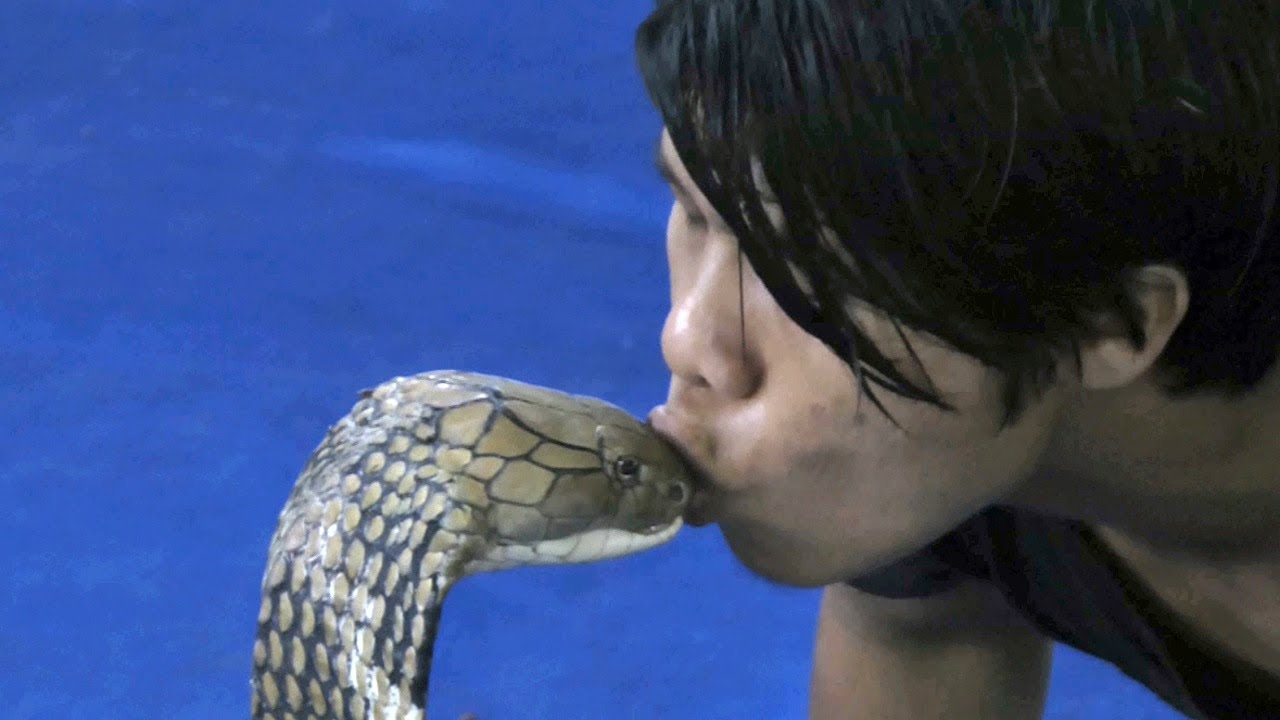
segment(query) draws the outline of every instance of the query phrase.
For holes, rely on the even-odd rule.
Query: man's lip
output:
[[[692,495],[686,507],[684,517],[686,524],[696,527],[707,525],[713,521],[710,515],[711,509],[711,492],[713,485],[709,480],[706,471],[690,452],[690,444],[680,426],[680,422],[663,406],[658,406],[651,411],[646,422],[658,435],[668,442],[680,457],[690,474],[689,481],[692,488]]]

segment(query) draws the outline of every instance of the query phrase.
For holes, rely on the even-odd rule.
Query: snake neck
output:
[[[252,705],[254,720],[423,720],[425,713],[432,658],[443,602],[456,577],[467,548],[468,537],[446,530],[438,512],[406,516],[407,522],[370,531],[371,512],[356,516],[350,503],[337,505],[321,502],[287,513],[288,519],[279,530],[264,583],[254,654]],[[437,505],[429,498],[445,496],[434,492],[424,501],[424,511]]]
[[[443,589],[431,593],[424,604],[407,611],[391,623],[391,629],[372,633],[372,644],[382,652],[353,654],[349,654],[346,682],[342,683],[350,720],[423,720],[426,716],[429,684],[436,639],[443,607],[444,593]],[[402,622],[407,629],[398,639],[394,630]]]
[[[450,584],[443,573],[397,583],[398,594],[374,595],[385,590],[360,584],[339,595],[334,589],[345,590],[342,581],[317,573],[323,591],[313,593],[306,582],[293,585],[286,580],[265,592],[254,652],[253,719],[274,720],[290,717],[300,720],[422,720],[425,716],[432,659],[443,602]]]
[[[423,720],[426,716],[429,685],[435,643],[442,611],[443,595],[431,598],[421,610],[406,613],[404,622],[410,629],[398,642],[389,632],[380,638],[376,632],[374,642],[385,649],[381,658],[364,655],[349,655],[345,681],[342,685],[347,714],[340,717],[352,720]]]

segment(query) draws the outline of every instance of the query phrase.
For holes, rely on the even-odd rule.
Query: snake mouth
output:
[[[597,528],[559,538],[537,542],[494,546],[486,556],[472,561],[467,568],[468,574],[505,569],[516,566],[585,563],[617,558],[657,547],[671,540],[684,525],[683,519],[678,516],[670,522],[651,526],[642,531],[625,530],[617,527]]]
[[[681,515],[685,523],[692,527],[701,527],[712,522],[709,516],[711,496],[715,485],[706,469],[689,451],[682,437],[673,427],[665,411],[656,407],[643,424],[660,437],[680,462],[684,473],[678,484],[685,490],[685,497],[679,502]]]
[[[652,536],[667,533],[674,534],[673,525],[676,531],[683,524],[683,520],[681,516],[677,516],[674,520],[662,523],[657,523],[644,528],[639,534],[646,536]]]
[[[614,528],[591,531],[563,541],[541,544],[537,551],[541,554],[559,555],[561,562],[586,562],[616,558],[656,547],[665,543],[674,537],[684,524],[682,518],[677,516],[673,521],[656,526],[657,531],[637,533]]]
[[[682,437],[671,429],[665,415],[655,409],[642,424],[662,440],[680,462],[684,473],[681,484],[684,488],[687,496],[703,493],[713,486],[708,472],[689,451]],[[689,497],[685,497],[684,502],[688,503]]]
[[[639,533],[632,534],[638,541],[652,547],[662,544],[671,539],[681,530],[685,523],[682,516],[677,515],[670,521],[649,526]]]

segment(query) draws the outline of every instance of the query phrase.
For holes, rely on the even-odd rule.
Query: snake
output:
[[[679,452],[638,419],[606,401],[483,373],[440,370],[393,378],[361,393],[350,411],[333,425],[306,461],[281,510],[267,550],[252,658],[251,716],[255,720],[424,720],[434,645],[447,593],[465,576],[523,566],[592,562],[625,556],[662,545],[678,534],[692,489],[691,471]]]

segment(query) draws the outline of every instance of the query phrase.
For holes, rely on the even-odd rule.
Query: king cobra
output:
[[[689,470],[675,450],[629,414],[606,402],[492,376],[452,371],[437,371],[396,378],[363,393],[350,412],[330,428],[303,468],[282,510],[268,551],[253,659],[251,706],[254,720],[423,720],[434,641],[445,597],[458,580],[472,574],[524,565],[577,563],[618,557],[658,546],[677,535],[691,490]]]

